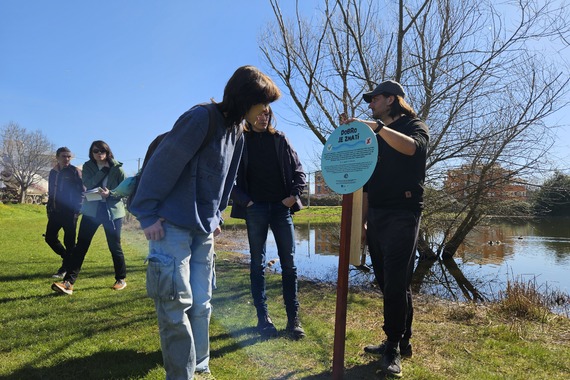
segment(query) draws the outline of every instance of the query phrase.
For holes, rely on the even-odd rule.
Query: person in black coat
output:
[[[56,157],[57,163],[49,173],[48,188],[48,196],[47,211],[48,221],[44,237],[46,242],[54,252],[62,258],[62,265],[53,276],[55,278],[62,278],[65,274],[65,266],[75,246],[77,220],[80,212],[84,188],[82,181],[82,175],[81,170],[71,164],[72,154],[69,148],[65,147],[60,147],[56,152]],[[64,232],[62,245],[58,235],[62,228]]]
[[[246,220],[251,259],[250,268],[251,290],[258,317],[257,329],[262,336],[277,336],[277,330],[268,313],[265,288],[266,242],[269,228],[271,228],[277,245],[279,258],[282,270],[282,280],[283,296],[288,320],[286,331],[295,339],[303,338],[305,334],[299,319],[299,304],[297,294],[297,269],[294,262],[295,244],[294,227],[291,215],[302,208],[300,197],[305,186],[305,174],[297,154],[284,134],[276,130],[271,123],[273,116],[271,109],[261,114],[246,118],[245,144],[236,183],[232,191],[233,208],[230,216]]]

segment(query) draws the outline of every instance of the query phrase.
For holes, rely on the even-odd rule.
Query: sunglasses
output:
[[[92,152],[94,154],[98,154],[100,153],[105,154],[108,152],[105,150],[93,149]]]

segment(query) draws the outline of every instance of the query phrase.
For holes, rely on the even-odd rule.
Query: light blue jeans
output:
[[[164,222],[165,237],[159,241],[150,241],[149,248],[146,288],[148,296],[154,300],[157,313],[163,359],[167,380],[192,379],[195,371],[209,371],[209,327],[211,312],[211,305],[214,258],[213,234],[200,234]]]

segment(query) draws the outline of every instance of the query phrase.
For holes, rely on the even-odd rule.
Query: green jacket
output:
[[[95,161],[89,160],[83,164],[83,183],[87,190],[90,190],[97,187],[100,187],[102,181],[105,176],[105,172],[99,169]],[[108,173],[107,188],[112,189],[116,188],[125,178],[125,174],[122,168],[122,163],[119,162],[113,159]],[[106,200],[108,209],[113,220],[125,217],[125,208],[121,197],[116,195],[115,196],[111,190],[111,194]],[[91,217],[96,217],[99,201],[88,201],[84,200],[82,206],[82,214]]]

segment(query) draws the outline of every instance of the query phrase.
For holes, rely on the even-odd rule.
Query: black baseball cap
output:
[[[363,98],[365,102],[370,103],[373,97],[377,95],[382,94],[398,95],[404,98],[405,94],[403,87],[397,82],[392,80],[388,80],[379,84],[372,92],[364,93]]]

